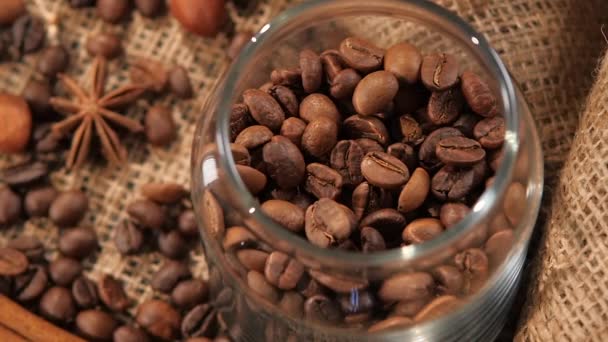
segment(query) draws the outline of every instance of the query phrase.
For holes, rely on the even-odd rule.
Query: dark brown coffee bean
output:
[[[393,301],[407,301],[427,298],[431,296],[434,290],[435,285],[432,277],[430,274],[423,272],[415,272],[411,273],[407,273],[397,274],[386,279],[382,284],[378,292],[379,298],[386,303],[389,303]]]
[[[172,259],[177,259],[185,257],[189,251],[186,240],[182,236],[177,230],[172,230],[167,232],[161,232],[158,237],[158,247],[160,252],[165,256]]]
[[[268,92],[281,106],[286,114],[293,117],[298,116],[299,110],[299,102],[296,96],[292,90],[284,86],[280,85],[276,85],[269,88]]]
[[[318,198],[329,198],[334,200],[342,193],[343,180],[342,176],[335,170],[325,165],[317,163],[312,163],[306,166],[305,190]]]
[[[384,152],[384,148],[378,142],[378,141],[372,139],[366,138],[357,138],[359,139],[354,139],[360,146],[363,149],[364,155],[371,152]],[[372,117],[367,117],[370,118]]]
[[[308,194],[304,192],[302,192],[297,194],[289,201],[304,210],[306,210],[315,200],[313,197]]]
[[[433,168],[437,166],[440,162],[436,156],[436,147],[439,142],[443,139],[450,137],[458,136],[462,136],[462,133],[458,130],[454,128],[450,127],[443,127],[431,132],[420,146],[419,153],[419,159],[428,167]]]
[[[86,309],[87,308],[92,308],[98,305],[99,299],[97,293],[97,288],[95,284],[85,276],[81,276],[72,283],[72,295],[78,307]]]
[[[12,43],[19,56],[26,54],[32,53],[38,50],[43,46],[46,36],[46,32],[44,24],[42,20],[36,17],[27,14],[18,18],[12,25]]]
[[[53,162],[59,159],[60,138],[56,137],[51,131],[51,124],[41,124],[36,127],[33,133],[34,145],[34,149],[37,154],[39,159],[48,162]]]
[[[79,312],[76,318],[76,326],[81,334],[88,339],[97,340],[110,340],[118,324],[116,320],[109,314],[100,310],[91,309],[93,310],[86,310]]]
[[[467,195],[468,195],[475,185],[475,173],[472,168],[457,168],[452,166],[446,165],[439,170],[433,177],[431,181],[431,189],[434,196],[438,199],[443,201],[450,200],[461,200]]]
[[[142,231],[130,222],[126,221],[118,224],[114,233],[114,243],[117,249],[121,254],[126,255],[137,253],[141,250],[143,244],[144,238]]]
[[[255,195],[265,188],[267,181],[266,176],[261,172],[251,167],[242,165],[236,165],[237,170],[241,178],[247,187],[250,192]]]
[[[49,265],[49,273],[51,278],[57,285],[66,286],[70,285],[83,271],[83,267],[81,263],[77,260],[71,258],[63,257],[59,257],[53,261]]]
[[[415,170],[418,165],[418,157],[413,147],[407,144],[401,143],[395,143],[388,146],[386,152],[391,155],[399,159],[407,166],[408,170]]]
[[[409,172],[406,166],[398,159],[384,152],[371,152],[364,156],[361,165],[361,173],[370,184],[386,189],[395,189],[406,183],[409,178]]]
[[[302,88],[302,84],[301,69],[277,69],[272,71],[270,76],[271,80],[274,85],[282,85],[287,86],[293,88]]]
[[[421,66],[421,79],[423,83],[429,90],[436,91],[444,90],[450,88],[458,82],[459,66],[457,59],[453,55],[442,53],[436,53],[434,54],[428,55],[423,58]]]
[[[361,163],[364,155],[363,150],[355,140],[343,140],[338,142],[332,151],[330,157],[330,163],[331,167],[339,172],[342,177],[344,184],[351,185],[358,185],[363,181],[363,177],[361,173]]]
[[[503,205],[503,211],[509,222],[513,227],[517,227],[517,226],[521,221],[524,216],[526,209],[526,189],[521,183],[517,182],[513,182],[508,186],[504,200]]]
[[[421,83],[417,83],[412,85],[406,84],[401,84],[397,93],[394,98],[395,112],[398,114],[414,113],[427,105],[430,93]]]
[[[47,290],[42,297],[39,304],[39,308],[42,315],[52,321],[66,323],[72,320],[77,312],[69,290],[63,287],[56,286]]]
[[[470,166],[484,159],[487,154],[480,144],[476,141],[468,138],[456,136],[457,137],[451,137],[445,138],[439,141],[436,146],[436,156],[445,164],[464,167],[465,166]]]
[[[484,247],[484,251],[488,257],[489,265],[490,269],[495,269],[504,261],[511,250],[514,243],[515,239],[513,231],[509,229],[505,229],[497,232],[490,236],[486,242]]]
[[[369,327],[367,331],[371,333],[400,328],[406,328],[410,326],[415,324],[414,320],[408,317],[394,316],[377,322]]]
[[[170,293],[178,282],[191,276],[191,274],[187,266],[182,262],[167,260],[161,267],[153,276],[150,282],[151,287],[155,290],[165,293]]]
[[[247,105],[240,103],[238,103],[232,106],[230,120],[230,140],[234,142],[239,133],[252,124],[254,121],[250,114]]]
[[[289,315],[297,318],[301,318],[303,314],[303,307],[304,299],[301,295],[296,292],[292,291],[286,291],[283,295],[279,303],[278,302],[278,307],[284,312]]]
[[[6,227],[12,225],[18,221],[21,215],[22,211],[22,205],[21,198],[7,186],[0,185],[0,227]]]
[[[164,227],[167,219],[165,209],[154,202],[146,199],[141,199],[130,203],[127,207],[127,212],[132,222],[143,228],[159,230]]]
[[[385,125],[377,118],[370,116],[365,117],[358,115],[353,115],[346,119],[343,124],[346,134],[352,139],[365,138],[374,140],[383,145],[387,144],[390,137]]]
[[[148,199],[158,203],[169,204],[177,202],[189,194],[187,191],[182,185],[174,183],[147,183],[141,186],[141,192],[144,197]]]
[[[338,128],[336,122],[326,117],[319,117],[307,125],[302,136],[302,147],[304,151],[313,156],[319,158],[329,153],[333,148],[337,142]]]
[[[370,213],[362,219],[359,225],[361,227],[369,226],[374,228],[382,234],[386,242],[391,243],[392,241],[396,241],[406,225],[406,220],[404,216],[396,210],[392,208],[385,208],[374,211]]]
[[[101,56],[107,59],[114,59],[122,53],[122,47],[120,38],[114,34],[106,32],[100,33],[91,35],[87,38],[86,47],[87,52],[92,56]]]
[[[401,83],[405,83],[412,84],[417,82],[420,77],[420,70],[422,62],[422,56],[418,49],[415,46],[408,43],[400,43],[392,46],[386,51],[384,59],[384,69],[394,74]]]
[[[459,270],[463,273],[465,281],[463,289],[465,294],[470,294],[475,292],[483,286],[488,276],[489,264],[488,258],[483,250],[476,248],[470,248],[454,256],[454,263]]]
[[[244,129],[236,136],[235,143],[243,146],[250,150],[264,145],[273,137],[273,133],[266,126],[258,125],[254,125],[248,127]]]
[[[82,219],[86,213],[89,207],[88,198],[86,194],[78,190],[71,190],[60,193],[52,203],[49,209],[49,218],[56,224],[63,227],[77,225]]]
[[[355,228],[356,220],[353,212],[348,208],[330,199],[322,198],[306,209],[305,222],[305,229],[306,235],[310,242],[318,246],[325,247],[334,246],[342,242],[347,239]]]
[[[201,304],[196,306],[185,315],[181,323],[181,332],[183,337],[194,337],[213,336],[218,328],[217,316],[217,312],[214,308],[207,304]]]
[[[339,47],[340,54],[345,62],[347,64],[354,69],[366,73],[379,69],[382,67],[384,55],[384,50],[376,46],[372,43],[363,39],[354,37],[349,37],[342,41]]]
[[[138,307],[135,319],[137,323],[151,335],[164,340],[173,340],[178,336],[180,327],[181,315],[169,304],[161,300],[154,299],[148,300],[141,304]]]
[[[440,217],[441,223],[445,226],[443,227],[449,228],[459,222],[470,212],[470,208],[464,204],[460,203],[447,203],[442,205],[440,211]]]
[[[403,138],[402,141],[403,143],[417,145],[421,143],[424,139],[422,129],[416,120],[412,116],[408,115],[402,115],[399,119],[400,131]]]
[[[98,283],[98,292],[100,300],[111,310],[116,311],[124,311],[130,304],[129,300],[124,290],[122,282],[107,274],[102,276]]]
[[[36,182],[37,181],[48,175],[49,171],[48,165],[46,163],[38,161],[31,161],[7,168],[2,170],[0,174],[0,180],[5,183],[11,186],[18,186]]]
[[[31,265],[26,272],[15,277],[14,282],[14,292],[18,301],[23,302],[27,302],[39,297],[44,291],[48,283],[48,276],[44,267],[40,265]]]
[[[300,51],[299,62],[301,71],[302,83],[304,90],[308,93],[313,93],[318,90],[321,84],[322,79],[323,75],[323,70],[320,58],[314,51],[307,49]]]
[[[354,91],[352,99],[356,112],[362,115],[370,115],[384,111],[389,105],[397,93],[399,86],[398,81],[392,73],[385,71],[376,71],[364,77],[357,85]]]
[[[260,272],[264,272],[266,261],[269,254],[263,251],[254,249],[241,249],[236,251],[236,257],[247,270],[252,270]]]
[[[127,0],[97,0],[97,13],[100,18],[105,21],[111,23],[118,23],[122,19],[129,13],[130,7],[130,2]]]
[[[437,284],[437,290],[438,294],[443,295],[459,295],[463,288],[464,284],[464,279],[462,274],[456,267],[448,265],[440,265],[432,270],[431,272]]]
[[[423,204],[427,197],[430,190],[430,177],[426,170],[422,168],[416,168],[412,174],[412,175],[401,191],[398,201],[397,209],[401,212],[405,214],[417,209]]]
[[[433,92],[429,100],[427,111],[428,116],[431,122],[436,125],[443,125],[453,123],[458,117],[462,109],[464,101],[458,88],[451,88],[443,91]]]
[[[64,255],[76,259],[82,259],[94,252],[97,246],[97,237],[95,232],[89,228],[80,227],[67,230],[62,232],[58,242],[58,250]]]
[[[149,340],[148,336],[140,329],[133,326],[128,325],[124,325],[119,327],[114,331],[113,336],[113,342],[148,342]]]
[[[239,226],[232,226],[227,229],[223,241],[223,246],[225,250],[230,250],[243,245],[247,244],[256,240],[254,235],[246,228]]]
[[[193,91],[192,86],[189,75],[187,71],[184,67],[180,66],[176,66],[169,72],[168,81],[171,92],[180,98],[185,99],[191,98],[193,95]]]
[[[367,182],[363,182],[354,189],[352,196],[352,207],[358,221],[365,215],[379,209],[388,207],[392,201],[390,193],[384,189],[371,185]]]
[[[249,271],[247,274],[247,284],[251,290],[263,298],[273,303],[278,302],[279,298],[279,293],[277,289],[267,281],[263,274],[255,271]]]
[[[478,75],[470,71],[464,71],[461,76],[461,90],[470,108],[476,113],[485,117],[495,117],[498,113],[497,100],[488,86]]]
[[[47,216],[50,208],[51,204],[57,196],[58,194],[57,190],[51,186],[45,186],[38,188],[34,189],[27,192],[24,200],[24,204],[26,212],[30,217],[40,217]]]
[[[304,273],[304,266],[296,260],[281,252],[275,251],[269,255],[266,261],[264,272],[267,281],[271,284],[282,290],[289,290],[294,289]]]
[[[479,116],[469,113],[464,113],[459,116],[459,118],[451,125],[455,128],[461,131],[463,135],[467,137],[472,138],[475,125],[480,121]]]
[[[341,56],[340,55],[339,51],[331,49],[333,50],[327,50],[321,53],[320,57],[324,72],[327,78],[327,80],[331,83],[340,71],[343,70],[344,64]]]
[[[475,125],[473,133],[475,137],[484,148],[491,149],[495,149],[501,147],[504,141],[505,133],[505,123],[503,117],[498,117],[487,118],[480,121]]]
[[[188,237],[195,237],[199,235],[197,220],[194,211],[190,209],[182,211],[178,218],[178,229],[181,234]]]
[[[361,246],[364,253],[376,252],[377,251],[382,251],[386,249],[386,244],[381,234],[375,229],[371,227],[363,227],[360,232],[361,238]]]
[[[325,117],[337,123],[340,121],[340,114],[336,106],[330,98],[325,95],[318,93],[314,93],[305,97],[300,104],[299,112],[300,118],[306,122],[311,122],[321,117]]]
[[[144,122],[144,128],[147,140],[151,144],[155,146],[164,146],[169,144],[175,140],[176,136],[176,127],[170,109],[161,105],[156,105],[150,108],[146,114]]]
[[[263,150],[263,157],[268,175],[276,182],[279,187],[286,189],[293,188],[300,184],[304,177],[305,169],[305,163],[304,158],[297,146],[293,144],[290,140],[282,136],[274,136],[269,142],[264,145]]]
[[[26,256],[29,261],[41,260],[44,256],[44,247],[40,240],[36,237],[31,235],[22,234],[17,237],[11,240],[7,243],[7,247],[17,250],[21,252]]]
[[[25,99],[33,113],[36,118],[48,118],[52,111],[49,101],[51,97],[51,87],[47,81],[30,80],[24,89],[22,93],[23,98]]]
[[[281,200],[268,200],[262,204],[261,208],[263,212],[280,225],[293,232],[301,232],[304,228],[304,211],[299,207],[289,202]]]
[[[354,69],[348,68],[342,70],[333,77],[330,83],[330,93],[334,98],[341,99],[350,99],[354,92],[357,86],[360,82],[362,78]]]
[[[270,95],[258,89],[249,89],[242,93],[244,102],[247,105],[252,116],[259,124],[266,126],[273,131],[278,131],[285,119],[285,113],[277,101]]]
[[[305,318],[311,321],[327,324],[330,323],[339,323],[343,318],[339,306],[328,297],[321,295],[316,295],[307,299],[304,305]]]
[[[227,55],[230,59],[235,60],[239,55],[242,50],[251,40],[253,36],[253,33],[249,31],[242,31],[236,33],[232,39],[229,46],[227,50]]]
[[[291,117],[286,119],[281,127],[280,134],[288,139],[295,145],[299,148],[301,146],[301,142],[302,136],[306,127],[306,123],[302,120],[295,117]]]
[[[67,69],[69,62],[69,54],[65,47],[58,45],[48,47],[42,51],[39,57],[37,65],[37,69],[44,75],[50,78],[55,77],[58,73],[62,73]]]
[[[206,282],[198,279],[191,279],[182,281],[176,285],[171,294],[171,298],[174,304],[180,308],[187,309],[199,304],[207,299],[209,290]]]
[[[438,297],[434,299],[425,306],[414,318],[414,322],[420,322],[437,318],[441,317],[448,313],[453,312],[456,308],[462,304],[462,301],[456,297],[451,295],[444,295]]]
[[[135,0],[135,5],[138,11],[144,16],[150,18],[154,17],[160,14],[164,8],[165,2],[161,0]]]

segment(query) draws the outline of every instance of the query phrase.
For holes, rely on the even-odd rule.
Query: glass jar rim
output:
[[[484,37],[457,15],[440,6],[425,0],[383,0],[371,2],[367,0],[350,0],[346,6],[344,1],[310,0],[284,11],[264,26],[243,49],[227,71],[219,89],[218,96],[216,140],[219,153],[222,158],[217,158],[218,167],[227,170],[225,182],[240,194],[238,208],[249,208],[243,213],[264,226],[266,237],[289,243],[293,252],[299,255],[305,255],[328,264],[350,265],[358,268],[381,267],[387,263],[412,261],[430,254],[444,246],[455,243],[489,215],[511,180],[519,147],[519,125],[520,119],[515,89],[507,69],[499,57]],[[335,5],[348,7],[349,15],[378,12],[384,8],[387,15],[394,11],[394,6],[407,6],[430,15],[431,21],[445,21],[469,39],[479,57],[485,62],[490,73],[498,82],[503,112],[505,119],[505,141],[503,145],[503,160],[496,173],[494,183],[487,187],[466,217],[436,238],[421,244],[405,246],[371,254],[366,254],[356,251],[323,248],[315,245],[280,226],[263,213],[258,202],[247,189],[239,175],[231,151],[229,135],[229,121],[234,90],[238,83],[239,73],[253,56],[259,52],[266,41],[276,33],[293,18],[322,7]]]

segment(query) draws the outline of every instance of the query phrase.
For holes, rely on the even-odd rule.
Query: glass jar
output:
[[[521,94],[515,87],[504,65],[485,39],[454,14],[431,3],[419,0],[335,1],[313,0],[287,10],[262,28],[236,59],[204,107],[195,135],[192,160],[193,196],[208,263],[211,294],[216,315],[208,317],[206,329],[212,333],[225,334],[238,341],[399,341],[422,340],[445,341],[491,341],[499,333],[517,288],[528,244],[539,209],[543,178],[542,154],[537,133],[528,108]],[[497,167],[495,175],[465,218],[433,240],[371,254],[318,247],[274,222],[261,211],[259,202],[248,190],[239,175],[231,151],[229,125],[232,106],[240,101],[243,90],[263,86],[273,69],[298,66],[298,52],[305,47],[319,52],[336,47],[348,35],[365,38],[384,48],[398,42],[406,41],[415,45],[424,53],[449,52],[458,58],[463,69],[471,69],[483,77],[494,92],[506,123],[505,141],[502,148],[502,163]],[[466,278],[466,289],[454,295],[437,292],[423,299],[380,300],[376,295],[380,288],[396,278],[415,273],[432,274],[440,265],[458,265]],[[263,279],[265,263],[272,252],[280,252],[304,271],[295,288],[281,291]],[[304,300],[320,293],[326,294],[330,302],[314,303],[327,319],[319,320],[303,312]],[[408,281],[396,285],[410,291]],[[485,263],[489,267],[476,269],[478,263]],[[479,261],[478,252],[486,256]]]

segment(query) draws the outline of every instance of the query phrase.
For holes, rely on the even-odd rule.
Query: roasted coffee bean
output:
[[[249,271],[247,274],[247,284],[252,291],[259,295],[263,298],[273,303],[278,302],[279,298],[279,293],[277,289],[267,281],[263,274],[256,271]]]
[[[339,47],[340,54],[345,62],[347,64],[352,68],[365,73],[380,69],[382,66],[385,51],[372,43],[363,39],[354,37],[349,37],[342,41]]]
[[[298,191],[297,189],[286,189],[276,188],[271,191],[270,190],[270,195],[271,199],[273,199],[285,201],[289,201],[291,200],[297,195]]]
[[[182,280],[190,277],[191,275],[190,271],[187,266],[183,262],[168,260],[161,267],[153,276],[150,282],[151,287],[155,290],[165,293],[171,292],[177,283]]]
[[[40,180],[44,177],[48,175],[49,169],[46,163],[38,161],[32,161],[20,164],[2,170],[0,174],[0,180],[5,183],[11,186],[18,186],[33,183]]]
[[[296,292],[292,291],[286,291],[283,295],[279,303],[278,302],[278,307],[284,312],[296,318],[301,318],[303,314],[303,307],[304,299],[301,295]]]
[[[106,274],[101,277],[98,283],[98,292],[100,300],[111,310],[119,312],[125,311],[128,306],[130,306],[130,302],[124,290],[122,282],[111,276]]]
[[[77,260],[71,258],[63,257],[59,257],[53,261],[49,265],[49,273],[52,280],[58,285],[63,286],[67,286],[71,284],[83,271],[83,267],[81,263]]]
[[[446,90],[454,85],[458,82],[459,66],[457,59],[452,55],[444,53],[436,53],[434,54],[428,55],[423,58],[421,66],[421,78],[422,82],[429,90],[434,91]]]
[[[307,49],[300,51],[299,62],[301,71],[302,83],[304,90],[308,93],[313,93],[318,90],[321,84],[322,79],[323,75],[323,70],[320,58],[314,51]]]
[[[17,237],[11,240],[7,243],[7,247],[14,249],[19,251],[25,255],[29,261],[35,261],[43,259],[44,255],[44,247],[40,240],[36,237],[31,235],[22,234]]]
[[[505,133],[505,123],[503,117],[498,117],[487,118],[480,121],[475,125],[473,133],[475,137],[484,148],[491,149],[495,149],[501,147],[504,141]]]
[[[119,37],[112,33],[105,32],[91,35],[87,38],[86,47],[87,52],[92,56],[101,56],[107,59],[113,59],[119,56],[122,52],[122,45]]]
[[[260,272],[264,272],[266,261],[269,254],[264,251],[253,249],[241,249],[236,251],[236,257],[247,270],[252,270]]]
[[[385,125],[377,118],[370,116],[365,117],[358,115],[353,115],[346,119],[343,124],[345,132],[351,139],[365,138],[374,140],[380,144],[385,145],[387,144],[390,137]],[[379,148],[383,151],[382,147]]]
[[[306,166],[306,174],[304,187],[306,191],[312,194],[318,198],[329,198],[334,200],[342,193],[343,179],[340,173],[325,165],[318,163],[312,163]]]
[[[270,141],[274,134],[266,126],[258,125],[254,125],[248,127],[244,129],[236,136],[235,143],[243,146],[250,150],[264,145],[265,144]]]
[[[27,84],[22,93],[23,98],[25,99],[35,118],[47,118],[51,115],[52,109],[49,103],[51,96],[51,88],[48,81],[40,81],[32,79]]]
[[[69,53],[62,45],[58,45],[48,47],[42,51],[39,57],[37,65],[37,69],[44,75],[50,78],[55,77],[59,73],[64,72],[67,68],[69,64]]]
[[[375,211],[379,209],[388,207],[392,201],[390,193],[382,188],[376,187],[364,181],[355,188],[352,195],[352,207],[358,221],[364,216],[364,215]]]
[[[292,90],[284,86],[280,85],[276,85],[269,88],[268,92],[281,106],[286,114],[293,117],[297,116],[299,112],[299,102],[296,96]]]
[[[354,139],[360,146],[363,149],[364,155],[371,152],[384,152],[384,148],[378,142],[378,141],[372,139],[366,138],[357,138],[359,139]],[[372,117],[367,117],[370,118]]]
[[[457,201],[462,199],[471,192],[471,191],[481,178],[474,170],[475,166],[471,168],[458,168],[448,165],[446,165],[439,170],[433,177],[431,181],[431,189],[434,196],[438,199],[444,201],[448,200]]]
[[[456,136],[442,139],[436,144],[436,155],[444,164],[463,167],[466,166],[470,166],[484,159],[486,155],[485,151],[477,141],[463,137]]]
[[[332,151],[330,157],[330,163],[331,167],[339,172],[342,177],[343,183],[347,185],[358,185],[363,181],[363,177],[361,173],[361,164],[364,155],[363,150],[355,140],[343,140],[338,142]]]
[[[250,192],[255,195],[265,188],[267,181],[267,177],[261,172],[252,167],[241,165],[236,165],[237,170],[242,180]]]
[[[371,333],[380,332],[385,330],[389,330],[399,328],[405,328],[414,325],[414,320],[408,317],[394,316],[380,321],[375,323],[369,327],[367,331]]]
[[[278,69],[272,71],[270,76],[271,80],[274,85],[282,85],[294,88],[302,88],[302,84],[301,69]]]
[[[160,252],[165,256],[172,259],[177,259],[185,257],[189,252],[186,240],[182,236],[177,230],[172,230],[167,232],[161,232],[158,237],[158,247]]]
[[[327,117],[319,117],[313,121],[309,122],[304,131],[302,138],[301,144],[304,151],[313,156],[319,158],[329,153],[334,147],[337,142],[338,130],[338,124]]]
[[[36,17],[27,14],[18,18],[12,25],[12,44],[20,56],[26,54],[32,53],[38,50],[43,46],[46,36],[46,32],[44,24],[42,20]]]
[[[361,244],[362,251],[365,253],[375,252],[378,251],[382,251],[386,249],[386,244],[384,239],[380,233],[375,229],[371,227],[363,227],[360,232]]]
[[[373,152],[366,154],[361,163],[361,173],[370,184],[386,189],[394,189],[398,188],[407,182],[409,178],[409,172],[406,166],[398,159],[384,152]]]
[[[100,18],[105,21],[109,23],[117,23],[125,17],[129,13],[130,7],[130,2],[127,0],[97,0],[97,13]]]
[[[2,5],[2,11],[0,15],[0,25],[9,25],[26,12],[25,0],[5,0]]]
[[[420,79],[420,70],[422,62],[422,56],[418,49],[415,46],[408,43],[400,43],[392,46],[386,51],[384,58],[384,69],[394,74],[401,83],[414,84]]]
[[[418,299],[406,301],[401,301],[396,304],[393,308],[392,313],[391,311],[391,316],[403,316],[412,317],[416,315],[430,300],[430,298],[424,298],[422,299]]]
[[[267,281],[271,284],[282,290],[289,290],[294,289],[304,273],[304,268],[302,264],[281,252],[275,251],[269,255],[266,261],[264,272]]]
[[[167,220],[167,216],[165,208],[164,208],[150,200],[144,199],[140,199],[130,203],[127,207],[127,212],[132,222],[143,228],[159,230],[164,227]]]
[[[408,170],[415,170],[418,165],[418,157],[413,147],[407,144],[401,143],[395,143],[388,146],[386,152],[391,155],[399,159],[407,166]]]
[[[114,331],[119,323],[109,314],[103,311],[93,309],[91,310],[80,311],[76,317],[76,326],[81,334],[88,339],[97,340],[111,340]]]
[[[95,284],[91,280],[84,276],[81,276],[72,283],[72,295],[78,307],[86,309],[88,308],[92,308],[98,305],[99,299],[97,293],[97,289]]]
[[[80,228],[74,228],[62,232],[58,242],[58,250],[64,255],[76,259],[82,259],[93,253],[97,246],[97,237],[95,231],[89,228],[78,227]]]
[[[396,210],[392,208],[384,208],[372,212],[363,218],[359,224],[360,227],[370,226],[374,228],[380,232],[389,244],[397,239],[403,230],[406,224],[406,220],[404,216]]]
[[[346,278],[342,276],[334,276],[314,270],[310,270],[309,273],[311,277],[312,277],[319,283],[338,293],[347,294],[357,290],[362,290],[368,287],[368,282],[350,278]]]
[[[239,103],[232,106],[231,114],[230,119],[230,137],[231,141],[235,141],[236,138],[239,134],[242,131],[253,123],[253,119],[250,114],[248,108],[245,104]]]
[[[197,220],[194,212],[192,209],[188,209],[181,212],[178,218],[178,229],[181,234],[187,237],[195,237],[199,235]]]
[[[77,312],[69,290],[63,287],[55,286],[46,291],[40,300],[39,309],[42,315],[52,321],[66,323],[72,320]]]
[[[462,274],[456,267],[449,265],[440,265],[432,270],[431,272],[437,284],[437,291],[439,295],[459,295],[463,288],[464,284],[464,279]]]
[[[183,186],[175,183],[145,183],[141,188],[141,192],[144,197],[155,202],[160,203],[168,204],[177,202],[189,194]]]
[[[429,100],[427,111],[427,114],[431,122],[435,125],[443,125],[453,123],[458,117],[462,109],[464,101],[458,88],[451,88],[443,91],[433,92]]]
[[[306,209],[305,224],[305,229],[306,235],[310,242],[318,246],[323,247],[335,246],[347,239],[355,228],[356,220],[353,212],[348,208],[330,199],[322,198]]]
[[[24,204],[26,212],[30,217],[40,217],[47,216],[52,202],[54,201],[58,194],[57,190],[51,186],[45,186],[28,191],[24,199]]]
[[[290,140],[282,136],[274,136],[269,142],[264,145],[263,150],[263,158],[266,165],[267,174],[275,181],[280,188],[288,189],[296,187],[301,182],[304,177],[305,169],[305,163],[304,158],[297,146],[293,144]]]
[[[126,255],[133,254],[139,252],[141,249],[144,241],[144,237],[142,231],[130,222],[126,221],[118,224],[114,233],[114,243],[117,249],[121,254]]]
[[[282,200],[268,200],[262,204],[261,208],[263,212],[280,225],[293,232],[301,232],[304,228],[304,210],[292,203]]]
[[[362,115],[370,115],[384,111],[389,105],[397,93],[399,86],[397,79],[393,74],[387,71],[376,71],[364,77],[357,85],[354,91],[352,99],[356,112]]]
[[[503,205],[503,209],[504,213],[512,227],[516,227],[521,221],[524,216],[526,209],[526,189],[521,183],[517,182],[513,182],[508,186],[504,200]]]
[[[324,294],[325,290],[322,285],[319,284],[316,280],[312,278],[306,273],[305,273],[297,285],[296,290],[305,297],[308,298],[320,294]]]
[[[135,5],[137,9],[143,16],[151,18],[157,16],[162,12],[165,2],[161,0],[135,0]]]
[[[423,272],[414,272],[412,273],[407,273],[397,274],[384,280],[378,292],[379,298],[386,303],[394,301],[405,301],[429,298],[433,293],[435,285],[434,280],[430,274]]]
[[[321,295],[316,295],[307,299],[304,305],[304,310],[306,319],[316,322],[327,324],[330,323],[339,323],[343,318],[339,306],[328,297]]]
[[[131,63],[130,72],[130,78],[132,83],[143,85],[148,90],[158,93],[163,92],[168,82],[168,73],[163,63],[157,60],[149,58],[138,57]]]
[[[164,146],[168,145],[176,139],[176,127],[172,115],[171,110],[167,107],[160,105],[155,105],[148,110],[145,116],[144,123],[144,129],[147,140],[152,146]]]
[[[56,224],[63,227],[68,226],[74,226],[80,222],[88,209],[88,198],[86,194],[78,190],[70,190],[60,193],[52,203],[49,209],[49,218]]]
[[[21,302],[28,302],[40,296],[44,291],[48,283],[48,276],[44,267],[40,265],[31,265],[26,272],[15,277],[14,282],[14,291],[17,299]]]
[[[502,149],[496,149],[498,150],[490,151],[488,157],[488,162],[490,167],[492,171],[496,172],[499,169],[504,157],[504,150]]]
[[[447,203],[442,205],[440,211],[440,220],[444,227],[449,228],[459,222],[470,212],[470,208],[464,204],[460,203]]]
[[[301,146],[301,142],[302,136],[306,127],[306,123],[302,120],[295,117],[291,117],[286,119],[281,127],[280,134],[290,140],[293,144],[299,148]]]
[[[226,233],[223,240],[223,246],[225,250],[230,250],[241,245],[250,243],[256,240],[254,235],[246,228],[239,226],[233,226],[226,229]]]
[[[210,336],[214,335],[218,328],[217,315],[216,317],[217,312],[213,307],[207,304],[200,304],[191,309],[184,317],[181,323],[181,332],[183,337],[195,337]]]
[[[468,113],[462,113],[458,118],[452,125],[455,128],[461,131],[464,136],[471,138],[473,137],[473,133],[475,125],[480,121],[480,117],[474,114]]]
[[[184,67],[180,66],[175,66],[169,73],[168,79],[169,87],[172,93],[178,97],[183,99],[187,99],[193,97],[193,91],[191,82],[187,71]],[[150,1],[148,0],[138,0],[141,1]]]
[[[239,55],[243,48],[252,40],[253,34],[251,31],[242,31],[236,33],[232,39],[229,46],[227,50],[227,55],[230,59],[235,60]]]
[[[133,326],[129,325],[124,325],[119,327],[114,331],[113,336],[113,342],[148,342],[149,339],[145,332]]]
[[[181,315],[169,304],[161,300],[155,299],[148,300],[139,305],[135,318],[136,322],[152,336],[165,340],[173,340],[178,336],[180,327]]]
[[[234,162],[241,165],[250,166],[251,164],[251,156],[248,150],[243,146],[235,143],[231,143],[230,146],[233,159],[234,157]]]
[[[22,210],[22,205],[21,198],[7,186],[0,185],[0,227],[4,227],[9,226],[17,222],[21,216]]]
[[[343,68],[344,64],[341,56],[340,55],[339,51],[333,49],[331,50],[327,50],[321,53],[320,57],[324,72],[326,76],[328,81],[332,81],[336,76]]]
[[[315,199],[311,196],[304,192],[302,192],[297,194],[289,201],[292,203],[304,210],[305,210],[313,203]]]
[[[430,190],[430,177],[427,171],[422,168],[416,168],[408,181],[403,188],[399,196],[397,208],[399,211],[405,214],[417,209],[423,204],[427,197]]]
[[[311,122],[322,117],[328,118],[336,123],[340,121],[341,116],[336,106],[330,98],[325,95],[318,93],[314,93],[305,97],[300,104],[299,112],[300,118],[306,122]]]
[[[484,247],[484,251],[488,258],[489,266],[491,269],[495,269],[505,260],[511,249],[514,243],[514,239],[515,239],[513,231],[509,229],[505,229],[497,232],[490,236],[486,242]]]
[[[243,94],[244,103],[247,105],[252,116],[258,123],[267,127],[274,131],[278,131],[285,119],[285,113],[277,101],[270,95],[258,89],[248,89]]]
[[[338,301],[343,313],[348,315],[353,314],[363,313],[373,311],[377,305],[377,300],[372,292],[364,290],[365,291],[359,291],[349,294],[339,295]]]
[[[418,145],[424,140],[423,135],[422,129],[416,120],[412,116],[408,115],[403,115],[399,117],[399,122],[400,132],[402,136],[402,142],[408,144]]]
[[[205,281],[197,279],[192,279],[188,280],[184,280],[177,284],[171,293],[172,302],[178,307],[188,309],[206,300],[209,292],[208,286]]]
[[[460,77],[461,79],[461,90],[470,108],[476,113],[485,117],[495,117],[498,113],[497,100],[486,83],[481,78],[471,71],[464,71]]]
[[[361,80],[361,76],[353,69],[348,68],[340,71],[330,82],[330,93],[334,98],[341,99],[350,99]]]
[[[438,297],[434,299],[425,306],[414,318],[415,322],[420,322],[440,317],[446,314],[455,310],[463,302],[455,296],[449,295],[444,295]]]
[[[208,228],[215,237],[218,237],[223,235],[225,228],[224,216],[224,212],[218,201],[210,190],[206,189],[203,193],[202,200],[202,211],[201,220],[203,226]]]
[[[476,248],[471,248],[459,253],[454,256],[454,265],[464,274],[465,283],[463,288],[464,294],[469,294],[474,293],[482,287],[488,277],[489,263],[487,256],[483,250]]]

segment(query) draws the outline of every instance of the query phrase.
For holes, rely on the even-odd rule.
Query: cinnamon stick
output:
[[[0,325],[0,341],[21,342],[26,342],[30,341],[26,339],[23,336],[19,335],[13,331],[2,325]]]
[[[23,336],[23,341],[67,342],[84,342],[84,340],[61,329],[38,316],[28,311],[5,296],[0,295],[0,325],[3,325],[8,330],[12,330],[17,335]],[[0,331],[0,341],[13,341],[10,339],[3,339]],[[14,341],[22,341],[18,339]]]

